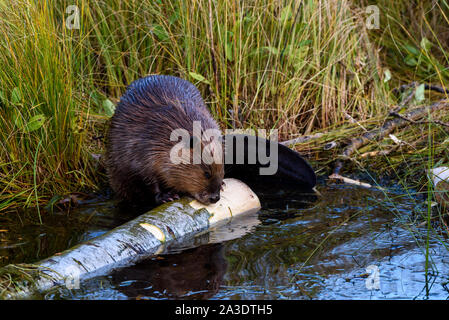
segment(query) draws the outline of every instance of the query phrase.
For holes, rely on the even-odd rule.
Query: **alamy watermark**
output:
[[[65,279],[65,284],[66,288],[70,290],[75,289],[80,289],[80,272],[78,268],[72,266],[68,266],[66,270],[66,273],[69,274]]]
[[[170,141],[178,142],[170,149],[170,161],[175,164],[199,164],[203,163],[208,164],[216,163],[233,164],[258,164],[262,166],[259,169],[260,175],[272,175],[276,173],[278,168],[278,146],[277,137],[278,131],[275,129],[271,129],[268,137],[266,129],[251,130],[238,130],[226,129],[225,134],[227,137],[224,142],[220,131],[216,129],[210,129],[202,130],[201,121],[193,121],[193,135],[190,135],[188,130],[181,128],[173,130],[170,137]]]
[[[70,15],[66,18],[65,24],[68,29],[80,29],[80,11],[78,6],[76,5],[70,5],[66,8],[65,12]]]
[[[379,29],[380,27],[380,11],[378,6],[374,5],[370,5],[365,8],[365,12],[367,16],[365,22],[367,29]]]
[[[370,265],[366,267],[366,272],[370,274],[369,275],[365,281],[365,285],[368,290],[380,290],[380,276],[379,267],[375,265]]]

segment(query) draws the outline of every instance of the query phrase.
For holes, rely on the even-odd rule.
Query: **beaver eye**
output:
[[[204,172],[205,177],[206,179],[210,179],[211,178],[211,174],[208,172]]]

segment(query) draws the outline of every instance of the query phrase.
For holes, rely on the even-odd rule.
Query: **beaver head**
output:
[[[171,151],[170,160],[171,163],[166,171],[165,179],[165,184],[170,188],[182,193],[186,193],[190,195],[200,202],[205,204],[216,203],[220,198],[220,192],[224,176],[223,153],[221,141],[215,137],[211,138],[203,135],[202,139],[193,136],[190,138],[187,146],[182,143],[178,144],[178,148],[174,146]]]

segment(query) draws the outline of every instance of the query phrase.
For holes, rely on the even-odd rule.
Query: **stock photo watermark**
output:
[[[69,5],[66,9],[65,11],[68,15],[65,22],[66,27],[71,30],[74,29],[80,29],[80,11],[78,6],[76,5]]]
[[[367,16],[365,22],[367,29],[379,29],[380,27],[380,11],[378,6],[374,5],[370,5],[365,8],[365,13]]]
[[[69,290],[74,290],[80,289],[80,273],[78,269],[70,266],[70,267],[67,268],[67,274],[69,274],[70,275],[65,278],[65,287]]]
[[[375,265],[371,265],[367,266],[366,271],[369,275],[366,279],[365,281],[365,285],[368,290],[380,290],[380,274],[379,267]]]
[[[235,130],[229,129],[225,130],[225,135],[229,137],[224,142],[224,147],[220,130],[210,129],[202,130],[200,121],[193,121],[193,135],[190,135],[189,131],[182,128],[176,129],[171,132],[170,141],[178,142],[170,149],[170,161],[174,164],[218,164],[222,163],[227,164],[259,164],[263,166],[259,170],[260,175],[273,175],[277,172],[278,166],[278,148],[277,139],[278,133],[276,129],[271,130],[267,138],[267,129],[249,130]]]

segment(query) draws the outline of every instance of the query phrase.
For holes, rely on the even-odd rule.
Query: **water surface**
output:
[[[370,189],[338,185],[322,184],[317,187],[322,196],[304,195],[272,186],[256,190],[261,199],[263,208],[259,213],[239,219],[183,243],[169,246],[164,254],[89,280],[81,283],[80,290],[57,289],[41,298],[52,299],[445,299],[449,298],[448,242],[444,231],[440,234],[437,227],[430,229],[428,260],[426,254],[427,226],[422,216],[427,212],[426,201],[399,188]],[[45,216],[45,226],[40,226],[32,215],[1,216],[0,249],[0,264],[37,261],[81,242],[100,235],[132,218],[132,210],[118,209],[112,200],[98,198],[68,212]]]

